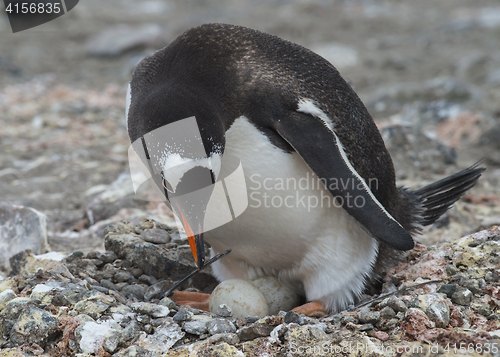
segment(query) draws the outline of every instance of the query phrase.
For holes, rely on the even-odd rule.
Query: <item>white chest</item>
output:
[[[205,238],[217,253],[232,248],[232,253],[214,266],[214,272],[220,280],[236,277],[249,279],[266,274],[275,274],[292,285],[297,284],[297,290],[305,289],[309,299],[318,299],[347,284],[355,285],[354,290],[362,289],[363,277],[370,272],[377,255],[377,242],[363,230],[359,224],[340,207],[297,153],[288,154],[277,148],[256,128],[244,117],[239,117],[226,134],[225,152],[238,157],[241,161],[247,185],[249,206],[243,214],[227,224],[205,234]]]

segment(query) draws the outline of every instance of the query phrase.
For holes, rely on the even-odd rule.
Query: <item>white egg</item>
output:
[[[249,282],[241,279],[229,279],[219,284],[212,293],[209,300],[209,308],[211,312],[215,312],[219,305],[224,304],[229,306],[233,312],[233,316],[237,318],[242,318],[250,316],[264,316],[268,315],[268,305],[262,292]]]
[[[288,311],[300,304],[300,297],[296,292],[273,276],[265,276],[252,280],[252,284],[258,288],[264,296],[267,302],[269,309],[269,315],[277,315],[281,311]]]

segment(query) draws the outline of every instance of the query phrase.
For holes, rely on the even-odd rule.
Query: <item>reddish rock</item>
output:
[[[401,325],[402,329],[410,340],[418,340],[421,335],[429,328],[433,328],[434,324],[427,316],[424,312],[418,309],[413,308],[408,310],[405,320]]]

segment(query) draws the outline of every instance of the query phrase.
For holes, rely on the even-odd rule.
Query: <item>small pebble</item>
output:
[[[99,259],[105,263],[111,263],[115,261],[118,258],[116,254],[112,251],[107,251],[109,252],[99,254],[97,255],[97,259]]]
[[[380,317],[386,319],[390,319],[395,317],[396,315],[395,311],[390,307],[389,306],[385,306],[380,312]]]
[[[380,319],[380,313],[378,312],[373,312],[368,309],[370,308],[363,308],[358,312],[357,316],[360,323],[365,324],[376,324]]]
[[[114,276],[114,278],[117,283],[124,282],[128,282],[134,279],[132,274],[130,272],[126,271],[117,271]]]
[[[158,281],[154,276],[142,274],[142,275],[138,277],[138,280],[151,286],[152,285],[156,284]]]
[[[490,307],[489,304],[483,303],[474,303],[472,304],[471,305],[472,309],[479,314],[488,317],[486,316],[490,316],[492,312]]]
[[[154,229],[147,229],[143,230],[140,234],[141,237],[144,241],[156,244],[165,244],[170,242],[171,238],[169,234],[169,233],[162,229],[152,228]]]
[[[91,259],[92,262],[98,267],[102,266],[105,263],[102,260],[98,259]]]
[[[184,309],[180,309],[173,317],[173,320],[177,322],[188,321],[193,317],[193,313]]]
[[[365,331],[372,330],[374,328],[373,324],[369,323],[367,323],[362,325],[356,330],[361,331]]]
[[[170,311],[168,307],[156,304],[144,302],[136,302],[138,303],[133,303],[131,304],[131,308],[135,311],[142,313],[148,314],[154,318],[159,318],[166,317],[168,316]]]
[[[236,330],[236,328],[232,322],[226,319],[215,318],[207,322],[206,326],[208,331],[211,335],[213,335],[221,333],[234,333]]]
[[[457,268],[453,265],[447,265],[445,268],[445,270],[448,275],[449,276],[453,276],[459,272],[459,269]]]
[[[77,259],[82,259],[84,255],[84,252],[81,250],[75,250],[75,251],[68,255],[65,259],[67,262],[72,262]]]
[[[186,332],[197,335],[202,335],[208,333],[207,324],[210,319],[211,321],[211,317],[202,315],[197,315],[199,316],[193,316],[193,317],[190,321],[186,321],[182,327]]]
[[[124,286],[121,290],[122,294],[124,294],[126,297],[129,293],[130,294],[134,296],[140,300],[144,300],[144,289],[139,285],[126,285],[128,286]]]
[[[472,292],[468,289],[460,287],[455,293],[454,292],[451,298],[452,302],[459,305],[466,306],[470,305],[472,297]]]
[[[130,269],[130,272],[135,279],[136,277],[136,279],[143,275],[143,270],[140,268],[137,267],[135,268]]]
[[[225,317],[232,317],[233,315],[233,313],[230,307],[225,304],[220,304],[222,305],[219,305],[215,311],[215,312],[218,316]]]
[[[490,283],[494,282],[498,282],[500,279],[500,275],[494,272],[487,272],[485,275],[485,281]]]
[[[301,318],[299,314],[293,311],[289,311],[285,314],[284,318],[284,322],[287,323],[295,323],[300,324]]]
[[[387,341],[389,339],[389,335],[384,331],[375,331],[373,336],[382,341]]]
[[[389,296],[386,306],[387,306],[391,307],[396,313],[399,312],[403,312],[403,313],[407,311],[407,308],[404,302],[399,298],[395,296],[391,296],[390,298]]]
[[[174,301],[167,297],[166,297],[162,299],[157,303],[160,305],[168,307],[170,309],[177,309],[177,306]]]
[[[119,289],[114,283],[109,280],[105,279],[101,279],[100,284],[104,287],[111,290],[119,291]]]
[[[108,288],[97,285],[92,285],[92,288],[100,292],[107,294],[109,293],[109,289]]]
[[[456,284],[442,284],[438,290],[439,294],[440,293],[446,294],[448,298],[451,298],[454,292],[458,291],[457,290]]]

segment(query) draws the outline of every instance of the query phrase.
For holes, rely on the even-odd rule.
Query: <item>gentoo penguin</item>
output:
[[[228,154],[240,159],[247,188],[248,207],[240,216],[212,230],[203,229],[204,215],[211,193],[199,196],[198,201],[172,204],[173,211],[183,224],[199,267],[204,264],[204,240],[209,243],[213,255],[232,248],[231,253],[214,264],[213,272],[220,281],[232,278],[252,279],[272,274],[303,296],[308,303],[295,310],[309,314],[324,313],[344,309],[361,295],[368,282],[375,280],[385,264],[400,252],[414,248],[413,235],[436,220],[467,190],[473,186],[483,170],[476,165],[418,190],[397,188],[392,160],[373,120],[360,99],[331,63],[308,49],[280,38],[248,28],[224,24],[206,24],[188,30],[166,47],[143,59],[134,71],[130,84],[127,126],[131,142],[142,142],[146,154],[142,156],[157,175],[156,184],[164,189],[168,200],[172,203],[175,197],[209,186],[221,180],[221,159]],[[204,148],[196,154],[187,153],[180,140],[168,131],[148,143],[144,138],[157,129],[180,122],[187,118],[194,118]]]

